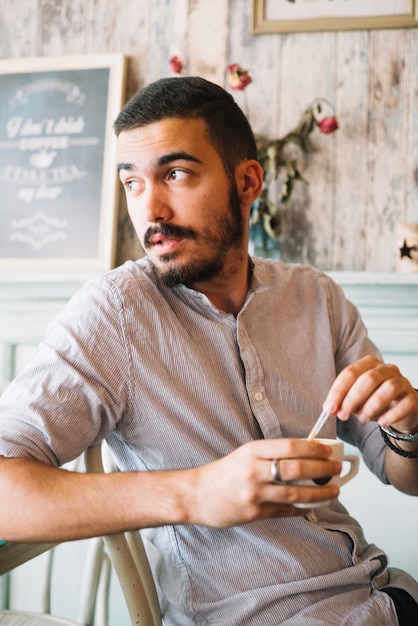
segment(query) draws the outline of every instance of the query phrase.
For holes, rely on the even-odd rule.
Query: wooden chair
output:
[[[110,561],[104,550],[103,538],[99,537],[89,540],[81,586],[81,592],[78,612],[76,620],[70,620],[60,617],[51,615],[51,594],[54,559],[56,546],[52,544],[29,544],[7,543],[0,547],[0,574],[4,574],[27,561],[45,552],[41,589],[41,612],[10,610],[0,610],[0,622],[2,626],[108,626],[108,600],[110,577]]]
[[[117,575],[125,598],[131,620],[132,626],[162,626],[162,618],[154,581],[143,542],[139,532],[127,532],[103,537],[105,546]],[[90,472],[111,472],[116,470],[106,444],[101,445],[89,448],[85,455],[86,470]]]
[[[9,572],[18,566],[40,554],[47,552],[42,593],[42,611],[38,613],[12,610],[0,610],[0,626],[108,626],[108,602],[111,564],[117,574],[126,603],[132,626],[162,626],[161,614],[154,582],[141,536],[138,532],[128,532],[105,537],[99,537],[88,540],[88,549],[81,588],[82,590],[77,618],[73,621],[51,615],[51,589],[53,561],[55,546],[51,544],[24,544],[10,543],[0,546],[0,575]],[[86,470],[90,472],[99,472],[116,470],[104,444],[102,460],[102,446],[90,447],[84,456]]]

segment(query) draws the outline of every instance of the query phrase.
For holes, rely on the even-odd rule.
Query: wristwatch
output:
[[[407,434],[401,433],[397,431],[390,426],[384,427],[380,425],[381,430],[382,430],[388,435],[394,439],[397,440],[411,442],[418,442],[418,432],[411,434]]]

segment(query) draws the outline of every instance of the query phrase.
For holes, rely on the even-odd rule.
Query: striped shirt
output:
[[[7,456],[30,456],[58,466],[80,455],[90,445],[106,437],[121,470],[160,470],[194,467],[222,457],[249,440],[278,437],[306,437],[321,409],[321,405],[336,375],[347,365],[366,354],[377,354],[355,307],[345,299],[342,290],[323,273],[307,267],[256,258],[249,294],[237,318],[215,308],[204,295],[181,285],[170,289],[160,284],[146,258],[126,264],[86,284],[50,326],[35,361],[7,388],[0,401],[0,454]],[[379,590],[386,585],[401,586],[418,598],[418,585],[405,573],[388,569],[385,552],[365,541],[360,527],[337,500],[302,518],[279,518],[223,529],[188,525],[166,526],[142,531],[147,540],[166,625],[266,626],[311,624],[380,625],[397,624],[392,600]],[[364,425],[353,418],[338,427],[331,419],[322,432],[324,437],[337,436],[359,447],[368,466],[382,481],[387,482],[383,467],[384,443],[375,424]]]

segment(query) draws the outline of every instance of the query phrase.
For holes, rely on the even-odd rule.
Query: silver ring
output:
[[[277,484],[281,484],[282,480],[280,474],[278,470],[278,466],[279,460],[275,459],[271,461],[270,469],[273,481]]]

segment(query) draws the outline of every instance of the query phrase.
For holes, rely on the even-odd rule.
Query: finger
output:
[[[334,415],[340,413],[344,401],[347,395],[361,374],[371,368],[376,366],[379,362],[373,357],[367,356],[346,367],[336,378],[329,391],[323,406],[326,411]]]
[[[373,398],[372,403],[368,405],[368,412],[375,417],[383,410],[387,408],[388,404],[400,394],[405,391],[405,381],[396,366],[380,362],[374,357],[366,357],[344,369],[336,379],[329,392],[324,405],[325,410],[337,415],[341,419],[346,419],[352,414],[358,414],[374,394],[379,390],[379,394]],[[392,381],[383,389],[381,384]]]
[[[416,415],[418,407],[418,396],[413,388],[411,391],[407,393],[395,403],[394,403],[384,412],[379,417],[378,421],[381,426],[388,426],[396,424],[402,420],[403,426],[409,430],[416,430]],[[406,421],[407,416],[411,416],[411,426],[409,429]]]
[[[275,485],[271,483],[266,486],[263,492],[262,501],[267,503],[288,504],[292,505],[298,503],[313,503],[334,499],[339,496],[339,489],[336,485],[316,486],[311,486],[292,484]]]
[[[395,406],[410,394],[409,399],[412,409],[412,395],[411,388],[407,380],[395,372],[395,375],[391,378],[384,380],[381,384],[377,386],[372,395],[366,398],[362,405],[360,402],[355,414],[359,419],[364,422],[379,418],[392,407]]]
[[[270,461],[274,459],[327,459],[332,453],[332,448],[314,440],[310,441],[301,438],[299,439],[277,439],[259,440],[250,442],[244,446],[242,452],[250,457],[254,455],[259,459]]]
[[[319,460],[311,460],[299,459],[295,460],[281,459],[268,462],[263,461],[263,470],[264,482],[270,483],[283,484],[302,479],[320,479],[329,478],[332,476],[340,474],[342,469],[341,463],[337,461]]]

